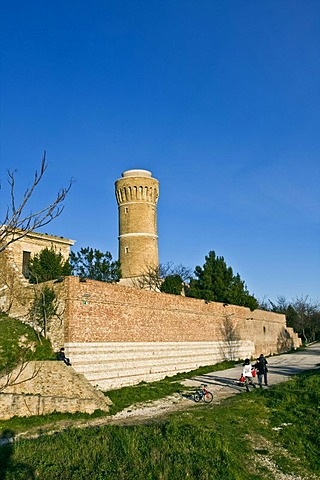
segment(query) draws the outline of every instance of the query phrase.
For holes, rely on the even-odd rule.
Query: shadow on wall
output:
[[[292,338],[287,330],[285,328],[279,335],[277,341],[277,351],[280,355],[280,353],[285,353],[291,351],[294,347],[294,343]]]

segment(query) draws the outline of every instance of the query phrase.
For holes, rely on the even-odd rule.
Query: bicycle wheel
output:
[[[213,399],[213,394],[211,392],[207,391],[204,396],[204,398],[203,396],[205,402],[207,403],[211,403]]]
[[[201,397],[199,393],[197,391],[194,395],[194,401],[198,403],[201,399]]]

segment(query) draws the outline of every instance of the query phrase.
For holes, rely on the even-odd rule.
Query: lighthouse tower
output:
[[[134,169],[122,172],[122,177],[115,182],[116,192],[116,196],[119,212],[119,259],[121,266],[122,277],[121,282],[130,285],[134,285],[134,280],[140,277],[146,273],[148,269],[159,266],[158,249],[157,222],[157,202],[159,194],[159,183],[157,179],[153,178],[150,171],[138,169]]]

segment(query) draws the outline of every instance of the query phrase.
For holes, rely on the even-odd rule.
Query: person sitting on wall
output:
[[[69,366],[71,366],[71,364],[70,359],[65,356],[64,348],[62,347],[58,353],[57,354],[57,360],[60,361],[64,361],[65,364]]]

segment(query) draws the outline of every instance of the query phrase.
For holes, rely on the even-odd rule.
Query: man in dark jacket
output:
[[[268,362],[262,353],[259,358],[257,360],[255,367],[257,371],[258,383],[258,384],[262,389],[262,379],[264,379],[264,382],[265,386],[268,386],[268,375],[267,377],[268,370],[267,366]]]
[[[69,359],[65,355],[64,349],[63,346],[57,354],[57,360],[60,361],[64,361],[65,364],[69,366],[71,366],[71,363]]]

